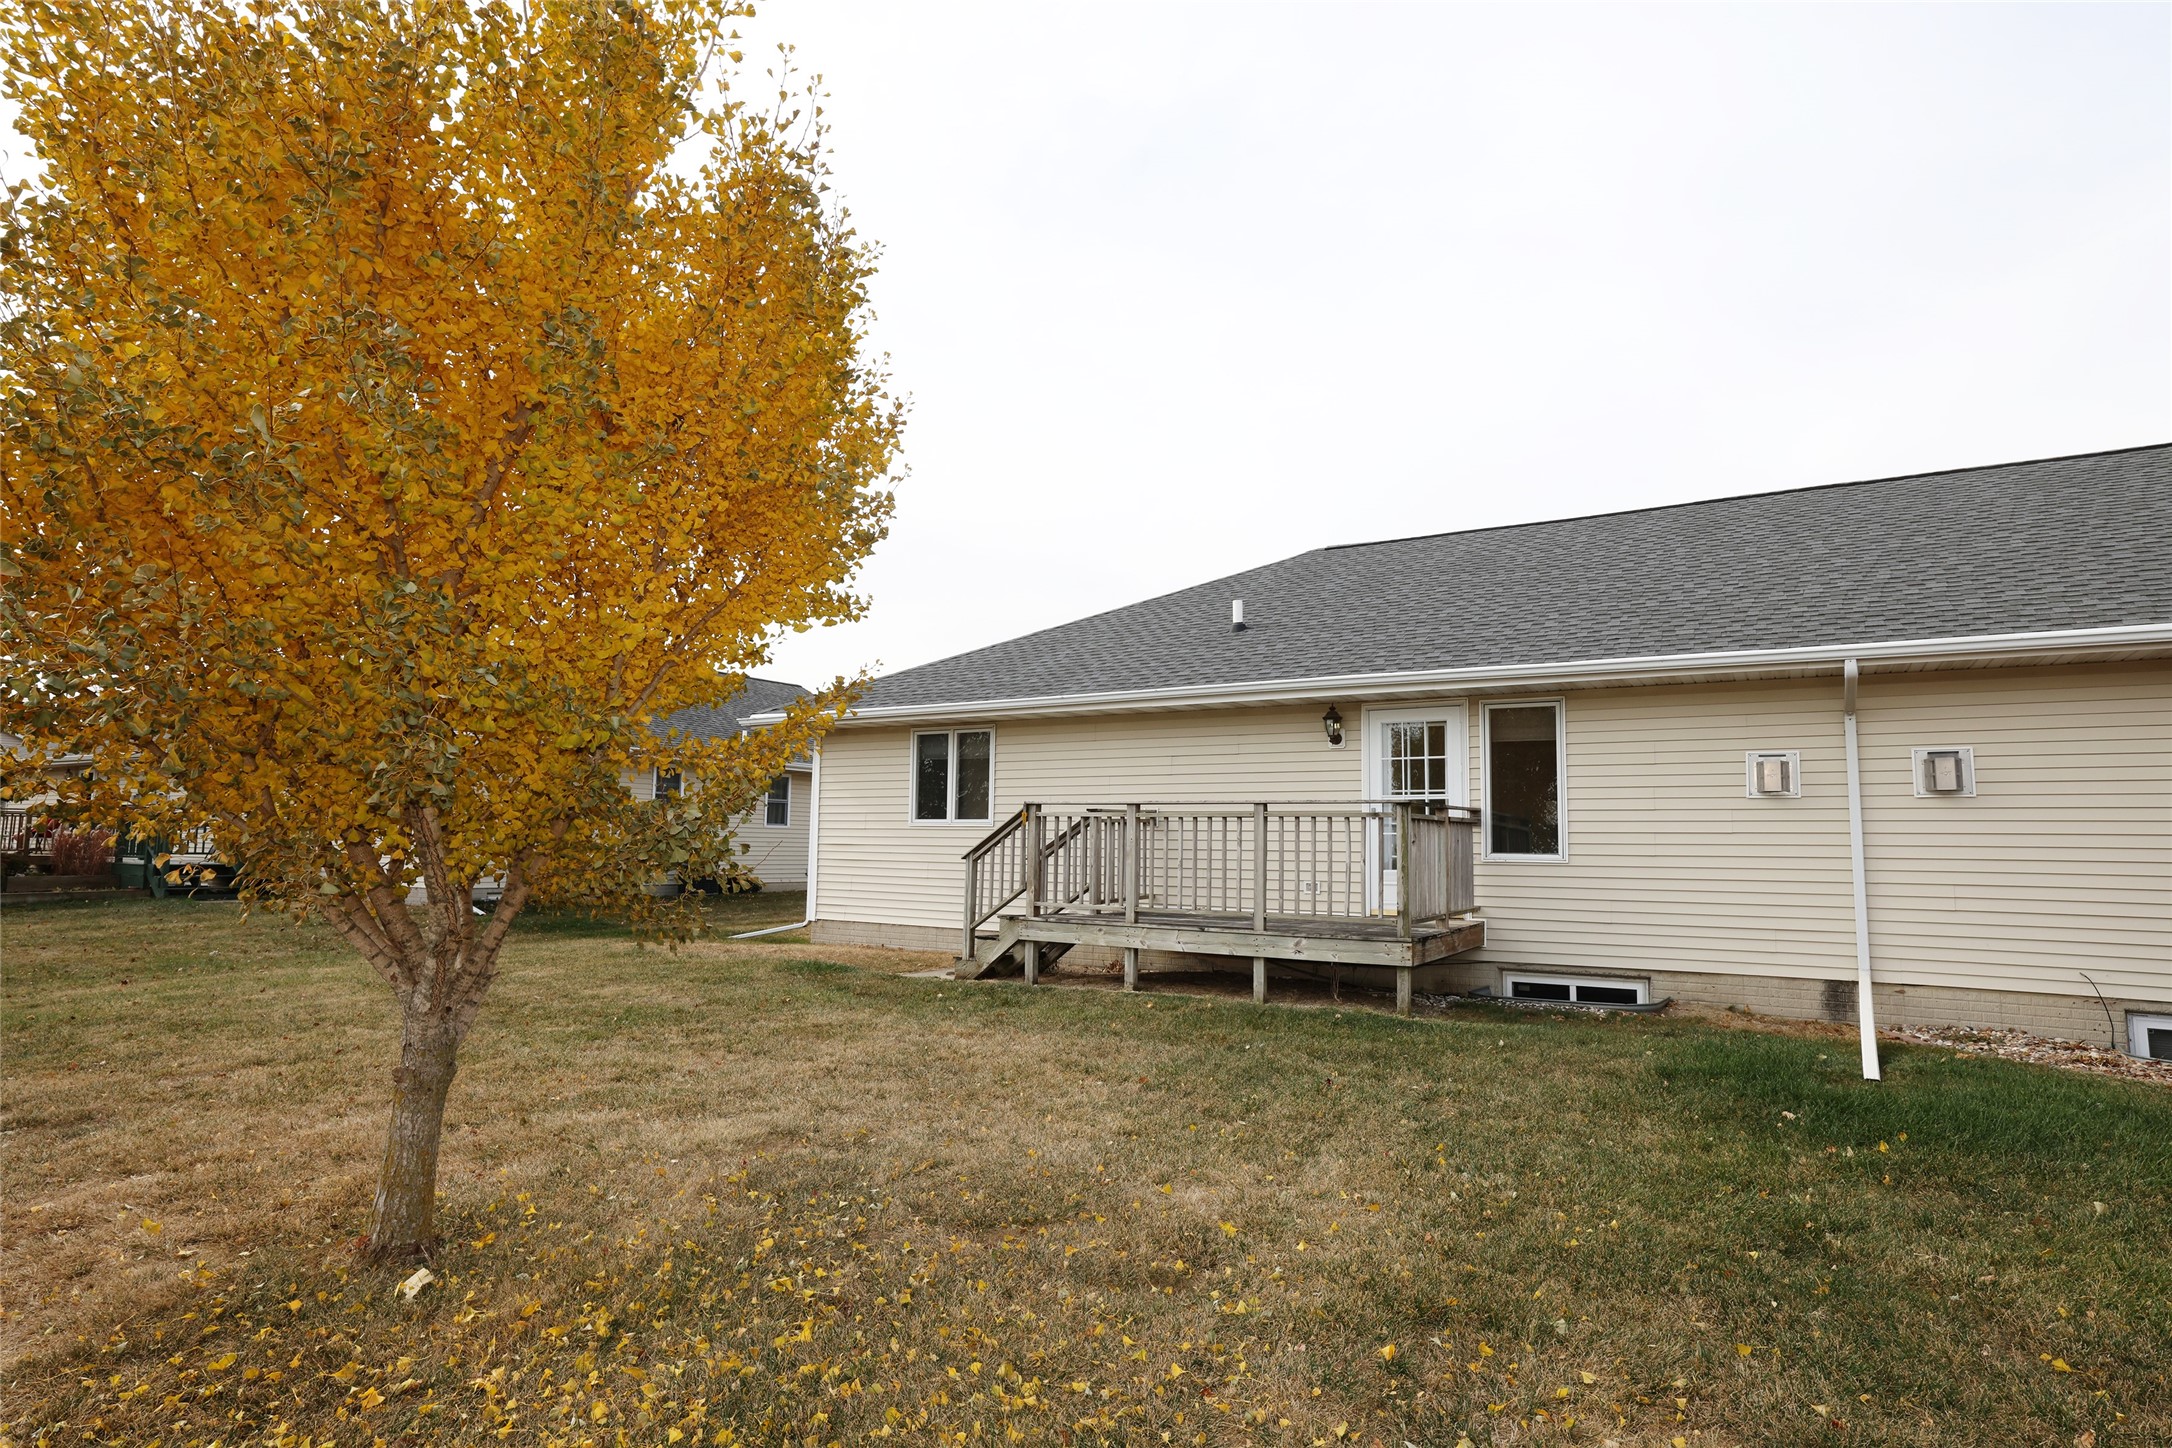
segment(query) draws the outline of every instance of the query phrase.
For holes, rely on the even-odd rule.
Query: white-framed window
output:
[[[769,827],[789,827],[790,821],[791,788],[789,773],[783,773],[772,780],[765,799],[764,824]]]
[[[655,769],[653,776],[652,799],[662,799],[675,797],[681,794],[683,784],[681,774],[674,770]]]
[[[2172,1015],[2158,1015],[2131,1013],[2127,1016],[2129,1033],[2129,1050],[2132,1055],[2143,1058],[2172,1061]]]
[[[1642,979],[1554,976],[1506,972],[1502,977],[1504,994],[1512,1000],[1596,1006],[1640,1005],[1648,1003],[1648,983]]]
[[[1800,798],[1800,751],[1767,751],[1748,751],[1745,761],[1745,795],[1752,798]]]
[[[1976,776],[1972,747],[1962,746],[1917,747],[1911,751],[1915,794],[1917,798],[1972,797],[1976,794]]]
[[[1483,708],[1484,826],[1486,859],[1560,861],[1566,858],[1564,793],[1565,765],[1564,705],[1558,700],[1487,703]]]
[[[912,821],[989,823],[992,805],[993,731],[984,729],[917,732],[912,737]]]

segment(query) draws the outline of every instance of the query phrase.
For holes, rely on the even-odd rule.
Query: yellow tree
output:
[[[709,0],[581,0],[531,5],[329,0],[249,7],[215,0],[14,1],[0,27],[9,92],[44,170],[0,210],[0,484],[6,725],[32,745],[18,772],[59,751],[95,756],[79,809],[149,835],[206,822],[262,900],[327,919],[375,969],[398,1004],[402,1040],[370,1242],[379,1256],[414,1254],[433,1240],[438,1131],[459,1048],[491,984],[509,928],[531,899],[654,910],[641,888],[663,872],[711,867],[728,848],[728,820],[846,701],[842,680],[763,736],[717,743],[658,732],[657,719],[731,692],[780,632],[856,616],[853,573],[887,526],[899,414],[865,348],[870,257],[827,192],[816,112],[744,106],[707,71],[739,63],[730,26],[744,8]],[[622,777],[651,764],[681,770],[701,786],[673,803],[635,804]],[[468,903],[478,881],[502,880],[503,897],[480,919]]]

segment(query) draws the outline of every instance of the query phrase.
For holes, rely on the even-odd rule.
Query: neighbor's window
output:
[[[775,827],[784,827],[790,825],[790,775],[781,774],[772,781],[766,797],[765,825]]]
[[[950,820],[984,822],[990,818],[992,763],[992,731],[963,730],[918,734],[914,736],[913,762],[914,819],[928,821]]]
[[[681,774],[677,771],[657,769],[655,773],[653,797],[659,799],[678,796],[682,789]]]
[[[1486,711],[1486,813],[1489,856],[1558,858],[1562,855],[1560,821],[1561,705],[1551,704],[1489,706]]]

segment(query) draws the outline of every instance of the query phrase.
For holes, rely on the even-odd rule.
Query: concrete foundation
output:
[[[1617,973],[1489,960],[1483,963],[1457,959],[1417,968],[1411,983],[1420,994],[1463,994],[1484,987],[1505,995],[1504,975],[1522,973],[1644,981],[1650,998],[1745,1010],[1773,1017],[1851,1023],[1855,1020],[1856,978],[1792,978],[1750,973],[1625,970]],[[2172,1014],[2172,997],[2158,1000],[1877,983],[1874,992],[1880,1026],[1921,1025],[2016,1028],[2036,1034],[2127,1049],[2128,1013]],[[823,920],[810,927],[815,943],[869,945],[957,953],[959,932],[931,927]],[[1249,958],[1195,955],[1142,950],[1138,960],[1142,976],[1161,971],[1252,970]],[[1064,955],[1059,968],[1121,969],[1121,950],[1081,946]],[[1393,990],[1395,973],[1388,968],[1343,967],[1342,982],[1361,989]],[[1329,980],[1328,966],[1269,960],[1270,999],[1273,979]]]

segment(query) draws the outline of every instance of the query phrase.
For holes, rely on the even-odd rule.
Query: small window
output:
[[[657,799],[676,797],[681,793],[682,785],[681,774],[677,771],[659,769],[655,771],[653,797]]]
[[[1746,757],[1746,795],[1750,797],[1800,798],[1800,760],[1798,751],[1750,751]]]
[[[790,823],[790,805],[791,795],[789,774],[780,774],[771,783],[765,800],[765,825],[772,827],[787,827]]]
[[[2129,1048],[2132,1055],[2146,1059],[2172,1061],[2172,1015],[2154,1015],[2130,1014],[2128,1018],[2129,1030]]]
[[[924,821],[988,822],[990,815],[992,792],[992,732],[984,729],[916,734],[913,745],[913,819]]]
[[[1947,747],[1916,748],[1912,752],[1915,797],[1973,797],[1976,792],[1972,747]]]
[[[1540,1002],[1553,1002],[1589,1006],[1624,1006],[1645,1004],[1648,998],[1645,982],[1637,980],[1545,977],[1539,976],[1510,975],[1503,978],[1510,999]]]
[[[1551,703],[1535,705],[1491,705],[1485,709],[1487,853],[1490,857],[1562,858],[1560,795],[1562,756],[1561,705]]]

